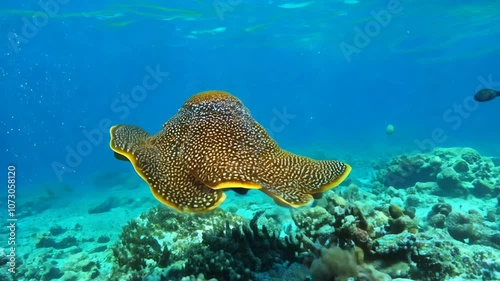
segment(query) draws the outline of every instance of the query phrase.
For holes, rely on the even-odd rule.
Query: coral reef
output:
[[[203,269],[205,275],[220,278],[224,280],[254,280],[254,273],[267,271],[275,264],[291,263],[301,261],[303,257],[298,254],[307,250],[301,247],[299,239],[290,237],[283,239],[279,239],[279,233],[269,231],[265,224],[259,227],[257,221],[262,213],[257,213],[249,223],[245,223],[236,228],[227,227],[221,231],[211,231],[203,233],[203,246],[190,248],[186,254],[189,257],[185,267],[186,272],[192,272]],[[229,266],[220,266],[225,264]]]
[[[291,209],[288,217],[260,209],[249,220],[221,209],[202,215],[180,214],[161,206],[150,210],[123,227],[119,242],[113,245],[110,258],[116,263],[109,280],[202,280],[213,278],[219,280],[283,280],[284,275],[289,280],[305,280],[308,272],[313,281],[348,280],[416,280],[434,281],[455,278],[493,280],[500,278],[500,235],[497,222],[500,215],[497,207],[500,202],[498,191],[500,171],[490,160],[471,149],[436,149],[432,153],[397,157],[390,161],[387,168],[379,164],[375,182],[352,182],[346,187],[327,192],[310,207]],[[451,201],[454,196],[485,197],[493,208],[486,207],[482,210],[464,209]]]
[[[379,166],[376,177],[378,181],[376,185],[378,191],[393,187],[407,190],[406,206],[418,206],[418,194],[432,194],[451,198],[456,197],[474,196],[484,198],[493,198],[500,195],[500,167],[495,165],[491,158],[483,157],[476,151],[470,148],[437,148],[431,153],[396,157],[389,162],[386,168]],[[467,214],[451,213],[451,204],[438,203],[427,216],[428,224],[433,227],[447,229],[451,236],[460,241],[466,239],[470,243],[486,245],[498,248],[495,237],[495,230],[484,225],[482,215],[472,212]],[[495,213],[489,212],[489,221],[495,221]],[[403,197],[393,191],[392,197],[398,196]]]
[[[295,212],[292,212],[292,217],[297,227],[302,230],[305,235],[315,240],[325,241],[329,239],[331,235],[335,230],[334,224],[335,222],[335,217],[329,213],[324,208],[316,206],[314,207]]]
[[[451,197],[464,196],[471,194],[477,197],[483,197],[488,196],[495,197],[500,194],[500,166],[495,165],[492,159],[487,157],[483,157],[476,151],[470,148],[437,148],[431,153],[426,154],[406,155],[396,157],[391,160],[384,169],[379,165],[376,178],[384,186],[392,186],[396,188],[406,188],[414,186],[418,189],[422,189],[423,186],[417,187],[417,183],[427,183],[433,186],[429,188],[434,194]]]
[[[390,204],[382,208],[362,206],[346,203],[335,193],[328,193],[315,207],[292,210],[292,217],[299,231],[293,237],[279,232],[278,222],[271,217],[266,217],[263,211],[256,213],[250,221],[218,209],[209,215],[194,215],[179,214],[161,206],[146,213],[123,228],[121,241],[113,247],[113,258],[117,263],[112,275],[111,280],[134,280],[154,276],[161,280],[189,278],[195,281],[193,273],[220,280],[257,280],[265,272],[270,272],[275,264],[292,265],[300,263],[310,266],[312,280],[389,280],[401,277],[419,280],[440,280],[445,276],[485,276],[485,268],[496,270],[494,251],[482,251],[482,255],[470,254],[469,262],[474,270],[470,271],[455,261],[459,241],[453,242],[448,231],[435,229],[431,232],[417,233],[418,223],[403,208]],[[429,216],[443,215],[447,217],[454,216],[450,205],[443,203],[434,206]],[[445,251],[450,254],[445,261],[437,252]],[[430,277],[421,271],[430,268],[434,274]]]
[[[499,232],[489,228],[485,225],[483,217],[477,211],[470,210],[467,214],[460,212],[452,212],[447,216],[445,221],[448,232],[454,239],[471,244],[485,245],[500,249],[500,241],[496,238]]]
[[[500,271],[500,263],[498,253],[493,250],[489,250],[473,246],[469,247],[464,247],[461,243],[451,239],[446,231],[438,229],[434,229],[424,233],[417,234],[418,247],[416,249],[418,254],[413,254],[411,258],[415,265],[415,270],[411,277],[418,280],[444,280],[454,276],[460,276],[467,280],[475,280],[479,279],[486,280],[495,280],[491,273]]]
[[[278,264],[310,263],[320,251],[321,247],[312,241],[330,239],[336,228],[331,224],[338,220],[321,207],[304,208],[292,215],[298,226],[303,226],[305,231],[293,236],[280,235],[280,227],[274,218],[265,216],[263,211],[257,212],[249,222],[239,217],[218,209],[206,216],[200,215],[179,214],[167,208],[157,207],[133,221],[123,228],[120,242],[113,247],[113,258],[118,263],[112,275],[114,279],[131,278],[143,278],[147,276],[159,276],[177,279],[194,272],[201,273],[208,278],[222,278],[222,280],[255,280],[259,273],[271,270],[273,265]],[[343,217],[338,219],[340,232],[350,235],[347,229],[357,221],[354,216],[362,217],[361,210],[344,207],[348,210],[342,210]],[[362,240],[366,243],[370,240],[366,231]],[[338,207],[339,197],[332,202]],[[323,231],[315,231],[316,226]],[[356,232],[356,237],[361,236]]]
[[[225,280],[254,280],[254,273],[268,270],[275,263],[294,262],[303,259],[298,253],[306,252],[301,236],[280,238],[273,219],[260,219],[263,212],[257,213],[251,221],[245,221],[239,216],[218,210],[205,215],[180,214],[161,206],[152,210],[133,221],[123,228],[120,242],[112,247],[113,254],[118,266],[114,269],[113,278],[119,279],[126,275],[140,277],[155,275],[171,278],[180,278],[194,272],[203,273],[205,277],[210,278],[216,277]]]
[[[36,206],[34,202],[23,203],[27,211],[21,212],[15,275],[8,274],[8,248],[0,249],[0,280],[145,280],[215,281],[219,280],[359,281],[363,280],[426,281],[451,280],[500,280],[500,175],[498,159],[489,159],[468,148],[440,148],[428,153],[396,157],[388,162],[387,166],[377,163],[374,179],[370,179],[370,169],[367,178],[352,178],[336,189],[326,192],[310,206],[292,209],[280,208],[250,195],[235,195],[236,201],[228,194],[228,205],[204,214],[181,214],[162,206],[148,209],[147,201],[122,195],[75,208],[86,216],[67,216],[50,208]],[[115,189],[128,189],[103,176],[95,180],[100,184],[113,185]],[[123,210],[122,221],[143,213],[127,223],[111,221],[109,225],[101,226]],[[45,219],[33,218],[30,214],[43,214]],[[41,223],[55,218],[58,223],[48,224]],[[8,238],[9,232],[4,228],[0,233]]]
[[[396,188],[403,188],[412,186],[417,182],[428,182],[434,180],[442,164],[441,160],[438,158],[428,159],[422,154],[412,156],[404,155],[396,157],[390,161],[387,167],[383,169],[379,169],[377,175],[377,179],[386,186],[392,186]]]

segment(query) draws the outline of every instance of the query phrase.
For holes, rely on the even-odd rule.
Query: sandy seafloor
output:
[[[112,269],[111,246],[118,240],[123,226],[133,219],[152,208],[161,204],[152,196],[147,185],[131,169],[129,173],[116,175],[110,179],[110,175],[104,172],[93,176],[103,179],[101,183],[95,182],[99,186],[67,188],[63,186],[39,187],[37,191],[24,195],[23,204],[18,205],[17,241],[16,245],[17,259],[16,270],[32,278],[21,277],[17,280],[107,280]],[[276,205],[272,199],[257,191],[251,191],[244,196],[228,191],[226,200],[220,207],[225,210],[236,210],[237,214],[249,220],[261,209],[282,217],[281,223],[294,224],[288,209]],[[369,161],[358,161],[359,166],[350,176],[360,188],[361,193],[370,194],[369,199],[361,204],[384,205],[395,201],[388,194],[372,194],[370,187],[376,171],[371,168]],[[454,210],[459,210],[466,213],[471,209],[476,210],[485,217],[489,210],[498,208],[496,198],[485,199],[470,196],[457,198],[444,198],[444,202],[450,204]],[[435,203],[443,201],[438,195],[420,194],[421,203],[416,209],[416,216],[419,220],[419,227],[426,225],[425,219]],[[83,273],[81,261],[85,255],[85,263],[92,261],[99,263],[99,275],[91,278],[88,271]],[[67,240],[65,244],[40,247],[35,246],[42,237],[49,237],[57,242],[73,236],[76,240]],[[490,268],[500,269],[500,251],[486,246],[476,245],[475,247],[484,247],[496,254],[496,258],[491,260]],[[111,208],[105,212],[89,214],[89,210],[107,201],[110,202]],[[14,280],[6,274],[9,264],[1,265],[0,280]],[[479,280],[500,280],[500,272],[493,270],[489,273],[490,279],[476,279]],[[484,221],[487,226],[499,231],[500,227],[498,220],[494,222]],[[342,185],[329,192],[341,194],[348,186]],[[0,230],[0,236],[8,237],[8,231],[5,227]],[[461,276],[446,280],[474,280]],[[469,247],[466,243],[454,241],[464,247]],[[53,279],[49,276],[59,276]],[[411,280],[401,278],[397,280]]]

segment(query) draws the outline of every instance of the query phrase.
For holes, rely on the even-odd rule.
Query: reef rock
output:
[[[386,187],[404,188],[415,187],[417,191],[427,191],[437,195],[450,197],[465,196],[471,194],[477,197],[497,197],[500,193],[500,167],[494,164],[491,158],[481,156],[478,152],[471,148],[437,148],[431,153],[398,156],[389,161],[385,168],[379,167],[376,177],[379,182]]]

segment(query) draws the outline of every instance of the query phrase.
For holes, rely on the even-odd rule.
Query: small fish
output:
[[[474,99],[479,102],[484,102],[492,100],[497,97],[500,96],[500,92],[490,89],[483,89],[479,91],[474,95]]]

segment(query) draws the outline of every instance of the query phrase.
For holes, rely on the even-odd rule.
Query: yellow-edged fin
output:
[[[138,174],[145,180],[146,180],[142,174],[136,169],[136,162],[135,158],[132,154],[125,151],[119,148],[114,145],[114,131],[121,125],[115,125],[110,128],[110,148],[115,152],[123,156],[130,161]],[[125,160],[123,159],[118,159],[121,160]]]
[[[350,173],[352,169],[353,168],[349,165],[344,163],[346,167],[346,168],[342,175],[331,182],[325,185],[324,185],[317,189],[308,193],[312,194],[325,192],[331,189],[336,187],[346,179]]]
[[[135,151],[142,148],[144,149],[147,142],[142,142],[148,134],[141,129],[126,125],[117,125],[110,128],[110,133],[111,137],[110,144],[110,148],[115,152],[127,158],[132,164],[136,172],[148,185],[152,193],[157,200],[179,212],[203,213],[215,209],[225,200],[226,196],[223,192],[218,191],[218,200],[212,202],[208,207],[201,204],[193,205],[196,207],[183,206],[166,199],[164,195],[167,195],[167,191],[163,189],[160,190],[166,194],[162,195],[160,192],[159,186],[155,189],[152,182],[149,181],[147,176],[138,165],[138,161],[132,152],[129,152],[115,145],[115,138],[116,134],[115,131],[122,126],[126,129],[135,130],[142,134],[142,138],[141,135],[134,139],[132,137],[132,143],[128,143],[126,138],[120,141],[131,151]],[[184,186],[191,187],[193,191],[197,190],[201,192],[192,193],[193,198],[197,196],[202,196],[203,192],[211,190],[210,188],[193,178],[189,180],[189,176],[184,182],[183,188]],[[147,152],[147,150],[142,150],[143,154]],[[175,186],[174,189],[179,187]]]
[[[155,192],[150,185],[150,188],[155,198],[162,203],[172,208],[178,212],[183,213],[196,213],[200,214],[201,213],[205,213],[214,209],[218,208],[222,202],[226,199],[226,196],[223,192],[221,198],[214,204],[207,208],[188,208],[190,207],[181,208],[173,203],[166,200],[160,195]]]
[[[211,188],[217,190],[223,189],[234,188],[256,189],[260,189],[263,187],[262,186],[256,183],[250,182],[230,181],[226,182],[224,182],[220,183],[215,186],[209,188]]]
[[[114,151],[114,157],[119,160],[124,161],[130,162],[130,160],[126,157],[123,155],[119,153]]]
[[[149,186],[152,193],[157,200],[166,205],[180,212],[184,211],[183,210],[178,208],[178,206],[166,200],[158,194],[157,194],[148,181],[147,177],[143,174],[142,170],[138,168],[136,159],[135,158],[132,154],[121,149],[117,147],[113,144],[114,138],[114,130],[120,126],[121,125],[115,125],[110,128],[110,134],[111,138],[110,143],[110,148],[115,152],[126,157],[132,164],[133,167],[136,172],[148,185]]]
[[[278,205],[285,207],[290,207],[294,208],[306,206],[310,204],[314,199],[312,195],[308,194],[303,194],[303,199],[305,199],[303,203],[293,203],[286,200],[280,196],[275,193],[271,192],[264,188],[260,190],[268,195],[272,197]]]

